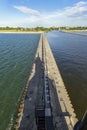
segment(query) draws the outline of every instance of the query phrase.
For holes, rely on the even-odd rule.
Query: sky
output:
[[[0,27],[4,26],[17,27],[33,27],[42,26],[46,27],[57,26],[87,26],[87,0],[51,0],[0,0]]]

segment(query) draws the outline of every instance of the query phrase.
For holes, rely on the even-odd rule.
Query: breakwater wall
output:
[[[51,94],[51,100],[53,111],[54,122],[56,122],[56,127],[57,127],[61,129],[65,129],[63,128],[64,124],[61,124],[63,123],[64,123],[64,119],[62,122],[62,115],[63,116],[67,124],[68,128],[68,129],[72,130],[73,128],[73,127],[77,121],[76,114],[75,114],[73,106],[71,102],[65,86],[62,78],[58,67],[56,63],[53,55],[47,40],[45,36],[44,37],[44,41],[46,52],[47,65],[48,71],[48,76],[50,80],[51,78],[52,83],[52,87],[50,87],[51,89],[50,88]],[[57,96],[54,95],[58,94],[57,95]],[[60,125],[60,128],[59,125],[60,124],[62,125]],[[54,94],[53,92],[54,90]],[[61,123],[58,123],[60,122],[61,122]]]
[[[71,31],[68,31],[60,30],[60,32],[67,33],[75,35],[86,36],[87,36],[87,34],[83,34],[78,32],[73,31],[75,32]]]
[[[29,129],[33,130],[37,129],[37,125],[36,120],[35,110],[37,107],[45,110],[45,123],[48,125],[43,124],[45,128],[49,128],[48,124],[49,124],[49,122],[48,118],[50,117],[50,118],[52,117],[51,123],[52,121],[53,125],[52,125],[55,130],[61,129],[59,130],[73,130],[73,128],[75,124],[77,121],[76,115],[75,113],[65,86],[59,70],[56,63],[51,50],[48,42],[44,33],[42,33],[39,41],[37,51],[35,57],[34,62],[32,66],[31,73],[30,75],[26,86],[25,89],[21,103],[19,107],[19,111],[16,122],[15,127],[14,125],[15,130],[20,130]],[[48,122],[47,124],[46,122],[47,120]]]

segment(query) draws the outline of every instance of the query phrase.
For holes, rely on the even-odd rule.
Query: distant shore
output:
[[[77,35],[86,36],[87,36],[87,34],[83,34],[79,32],[87,32],[87,30],[60,30],[60,32],[68,33]]]
[[[28,31],[17,31],[19,32],[15,31],[0,31],[0,33],[13,33],[11,34],[15,33],[20,34],[20,33],[31,34],[39,33],[43,33],[43,31],[34,31],[36,32],[31,31],[27,32]]]
[[[40,33],[45,31],[46,32],[52,30],[53,30],[53,28],[39,27],[31,28],[17,27],[10,27],[6,26],[8,27],[0,27],[0,32],[4,33],[2,32],[9,33]]]
[[[67,30],[61,30],[59,31],[66,32],[72,32],[70,33],[75,32],[87,32],[87,30],[69,30],[65,29]]]

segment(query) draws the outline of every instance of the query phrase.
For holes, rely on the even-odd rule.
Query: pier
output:
[[[15,126],[14,125],[15,130],[73,130],[74,126],[75,125],[77,121],[76,114],[75,114],[73,106],[71,102],[65,86],[62,78],[60,72],[56,63],[53,55],[48,42],[44,33],[42,33],[39,41],[37,50],[34,61],[32,67],[30,75],[26,86],[24,91],[23,98],[22,98]]]

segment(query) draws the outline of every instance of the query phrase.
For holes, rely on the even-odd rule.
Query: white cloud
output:
[[[72,7],[68,7],[64,9],[64,14],[67,16],[72,16],[70,17],[78,16],[76,17],[82,16],[83,18],[85,11],[87,14],[87,2],[81,2],[83,1],[77,3]]]
[[[87,2],[81,1],[77,3],[76,2],[76,6],[79,6],[77,7],[87,4]]]
[[[14,6],[14,8],[15,8],[22,12],[22,13],[34,15],[35,16],[39,16],[40,15],[38,11],[27,7],[25,6]]]

